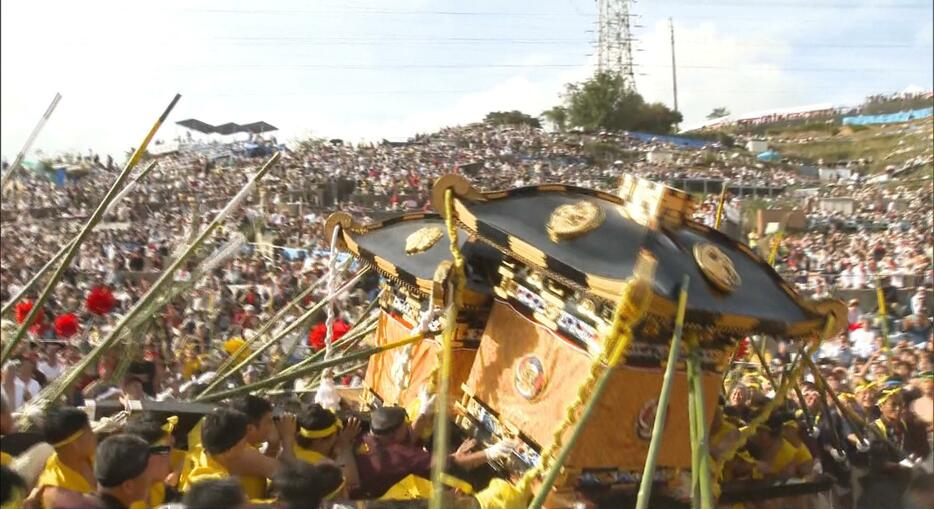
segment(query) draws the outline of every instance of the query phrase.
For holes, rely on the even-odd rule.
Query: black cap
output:
[[[98,482],[105,488],[117,486],[124,482],[135,478],[143,474],[146,470],[150,454],[148,443],[140,437],[124,434],[118,434],[110,437],[101,442],[97,447],[94,465],[94,475]]]
[[[371,430],[375,433],[380,434],[389,432],[394,430],[404,423],[407,416],[405,409],[401,407],[393,406],[383,407],[374,409],[371,413]]]

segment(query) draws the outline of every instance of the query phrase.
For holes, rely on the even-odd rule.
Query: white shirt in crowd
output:
[[[26,401],[30,400],[38,394],[41,389],[40,384],[34,379],[30,379],[28,383],[24,383],[21,378],[17,376],[14,381],[14,392],[12,405],[14,409],[18,409],[22,407]]]
[[[852,350],[858,357],[866,358],[870,357],[876,348],[874,343],[877,336],[876,331],[860,328],[850,332],[850,339],[853,345]]]
[[[53,366],[49,364],[46,360],[40,360],[36,367],[46,378],[50,382],[58,377],[63,371],[63,367],[61,363],[57,363]]]

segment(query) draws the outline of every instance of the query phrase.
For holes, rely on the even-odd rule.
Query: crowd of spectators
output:
[[[352,145],[335,140],[311,140],[294,146],[210,242],[213,248],[243,232],[246,240],[238,252],[159,310],[137,351],[115,348],[66,392],[71,405],[111,399],[184,399],[186,389],[204,381],[231,352],[228,347],[249,338],[287,302],[324,276],[330,252],[322,233],[324,216],[338,208],[354,213],[361,221],[403,211],[429,210],[430,184],[441,175],[458,170],[484,190],[552,182],[571,182],[586,187],[614,190],[623,171],[666,183],[686,179],[729,180],[731,185],[791,188],[818,184],[786,164],[764,167],[749,154],[716,148],[686,149],[620,136],[550,133],[525,127],[503,128],[477,124],[416,137],[406,142]],[[917,289],[909,302],[892,302],[885,316],[873,306],[851,302],[848,333],[824,344],[815,355],[829,384],[843,396],[852,392],[870,426],[887,411],[880,397],[897,388],[912,430],[922,427],[910,453],[931,462],[931,404],[932,308],[924,289],[932,284],[931,186],[910,189],[856,182],[819,188],[818,197],[849,195],[859,207],[854,214],[829,213],[812,206],[807,230],[783,236],[778,254],[779,269],[805,292],[825,297],[840,289],[872,289],[877,275],[889,286]],[[189,240],[243,186],[262,159],[221,144],[182,144],[181,149],[159,157],[157,166],[91,232],[44,307],[41,319],[3,368],[3,392],[9,411],[18,411],[96,345],[145,292]],[[0,298],[6,305],[84,223],[114,177],[114,166],[89,157],[83,174],[60,185],[43,175],[23,173],[3,198],[0,259]],[[788,479],[840,467],[830,450],[864,455],[865,430],[849,430],[839,412],[818,423],[824,401],[813,374],[799,404],[797,397],[763,427],[743,462],[736,459],[726,471],[729,478]],[[775,394],[761,367],[734,373],[725,404],[715,417],[711,433],[714,455]],[[235,386],[259,378],[320,348],[305,328],[287,337],[234,380]],[[338,321],[352,324],[375,295],[376,281],[372,276],[339,297]],[[854,490],[848,476],[859,467],[837,474],[836,500],[867,504],[879,494],[871,488]],[[774,373],[790,365],[796,347],[781,341],[763,344]],[[87,309],[88,294],[104,287],[115,299],[113,310],[99,315]],[[718,193],[702,198],[695,219],[713,225]],[[76,330],[63,335],[55,319],[70,314],[77,320]],[[321,283],[306,303],[324,298],[327,288]],[[278,463],[260,472],[275,483]],[[323,311],[309,322],[313,333],[325,320]],[[358,384],[361,371],[347,373],[344,383]],[[746,198],[728,196],[727,206],[739,208]],[[196,268],[192,263],[176,277],[184,279]],[[286,450],[280,443],[269,449],[273,457]],[[41,281],[22,300],[35,299]],[[825,442],[839,434],[847,443]],[[219,416],[227,424],[243,417]],[[291,429],[279,429],[279,437],[296,433]],[[811,428],[825,427],[818,440]],[[9,322],[4,337],[17,326]],[[800,451],[787,458],[788,447]],[[236,460],[226,470],[237,471]],[[899,493],[906,493],[909,477]]]

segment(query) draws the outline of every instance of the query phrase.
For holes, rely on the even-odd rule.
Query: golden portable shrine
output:
[[[667,416],[654,452],[654,489],[672,499],[715,496],[715,489],[695,471],[712,469],[697,456],[706,456],[706,436],[727,367],[739,340],[750,334],[765,334],[810,342],[845,322],[841,302],[806,302],[750,248],[713,229],[691,221],[693,205],[687,193],[626,175],[616,195],[567,185],[542,185],[495,192],[480,192],[459,176],[449,175],[435,183],[432,199],[437,215],[413,214],[370,225],[358,225],[347,214],[337,213],[328,220],[328,234],[339,224],[342,246],[383,275],[380,321],[373,342],[380,346],[411,334],[425,314],[458,301],[449,388],[449,417],[463,433],[487,444],[510,438],[520,443],[512,455],[496,465],[499,474],[531,497],[539,478],[552,469],[554,490],[545,506],[562,508],[596,490],[606,506],[619,507],[621,498],[606,498],[606,493],[634,493],[642,478],[660,400],[666,401]],[[432,383],[441,361],[439,342],[427,339],[416,346],[371,356],[367,370],[367,404],[412,406],[417,387]],[[683,324],[685,345],[665,395],[660,399],[674,332]],[[452,281],[457,256],[464,258],[466,283],[459,296]],[[443,232],[454,225],[459,253]],[[693,472],[696,479],[685,489],[680,473]],[[679,294],[685,289],[683,316],[677,317]],[[431,330],[445,329],[444,319],[432,320]],[[603,374],[598,401],[593,389]],[[616,361],[607,352],[617,350]]]

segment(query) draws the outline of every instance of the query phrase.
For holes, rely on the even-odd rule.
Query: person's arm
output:
[[[335,450],[336,456],[335,460],[342,470],[348,490],[356,489],[360,484],[359,474],[354,453],[354,445],[360,432],[360,421],[356,418],[351,418],[343,430],[341,430]]]
[[[279,419],[276,426],[281,444],[281,451],[279,455],[279,459],[295,460],[294,450],[295,442],[295,436],[297,432],[297,421],[295,415],[290,413],[285,413]]]
[[[471,470],[487,463],[488,459],[486,451],[482,451],[470,452],[476,444],[476,440],[472,439],[468,439],[462,443],[460,447],[448,457],[452,462],[463,469]]]
[[[261,453],[253,447],[246,447],[239,456],[230,460],[227,466],[231,474],[236,475],[244,475],[257,477],[272,478],[280,464],[278,460],[268,457]]]

